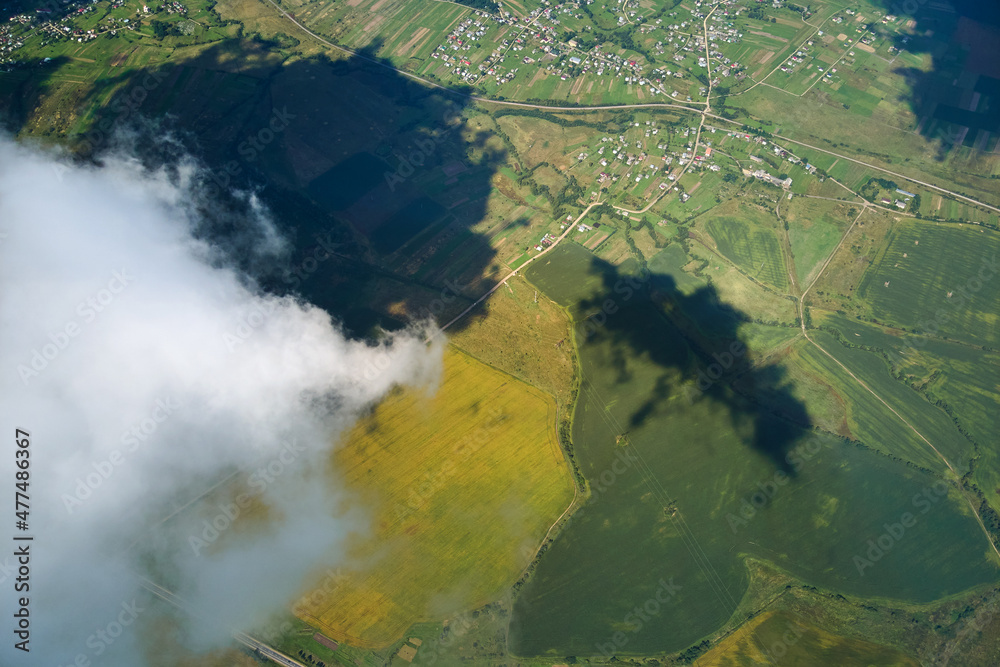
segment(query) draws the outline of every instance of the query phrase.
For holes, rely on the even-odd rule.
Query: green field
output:
[[[788,236],[798,281],[803,290],[814,279],[826,258],[834,251],[850,221],[847,216],[848,205],[840,204],[819,200],[796,198],[783,207],[783,213],[788,223]]]
[[[916,667],[919,663],[899,651],[860,640],[837,636],[799,616],[785,612],[768,612],[751,620],[738,632],[732,635],[711,651],[695,662],[695,667],[753,667],[771,662],[789,666],[834,665],[841,667],[870,667],[875,664],[884,667]]]
[[[728,217],[718,217],[710,220],[707,224],[707,229],[717,243],[720,252],[740,267],[751,277],[766,283],[780,290],[787,289],[787,279],[783,255],[778,240],[770,230],[758,229],[751,229],[750,225],[736,218]]]
[[[670,276],[679,291],[688,294],[699,288],[704,286],[704,281],[699,279],[684,271],[683,267],[691,261],[681,244],[675,243],[668,246],[651,258],[648,263],[648,268],[651,273],[664,276]]]
[[[994,346],[1000,343],[1000,316],[995,309],[1000,300],[1000,265],[996,265],[1000,242],[998,233],[966,226],[919,222],[900,222],[892,232],[888,243],[871,264],[858,287],[857,294],[868,302],[878,320],[933,335],[975,344]]]
[[[969,440],[976,445],[975,477],[988,502],[995,510],[1000,511],[1000,493],[993,492],[1000,487],[1000,453],[992,444],[1000,427],[1000,415],[996,410],[996,394],[1000,381],[1000,355],[994,352],[984,352],[967,345],[914,336],[897,330],[889,330],[832,313],[815,316],[822,327],[838,332],[847,343],[870,349],[892,363],[893,372],[899,376],[899,381],[922,393],[928,401],[945,409],[955,425],[968,435]],[[961,448],[968,456],[968,445]],[[923,406],[933,413],[935,408]]]
[[[941,409],[931,404],[917,392],[891,377],[888,364],[873,353],[843,346],[828,332],[817,332],[811,335],[812,339],[833,355],[857,377],[884,400],[938,450],[960,474],[968,470],[968,461],[974,456],[972,444],[956,429],[949,416]],[[940,474],[946,473],[943,463],[926,442],[907,428],[895,438],[886,438],[880,431],[887,424],[900,421],[870,394],[860,394],[854,402],[863,403],[872,411],[871,422],[859,426],[858,438],[870,446],[887,449],[891,454],[924,466]],[[845,379],[844,385],[851,383]]]
[[[681,650],[725,624],[748,584],[742,554],[766,559],[809,583],[849,594],[918,601],[931,601],[997,578],[996,566],[986,557],[987,542],[955,491],[942,496],[925,514],[913,497],[934,484],[935,478],[829,435],[817,434],[753,410],[721,382],[691,402],[688,391],[701,369],[698,352],[653,302],[639,294],[617,298],[619,307],[591,337],[579,338],[583,383],[573,425],[573,440],[578,460],[595,496],[558,538],[518,597],[511,627],[511,648],[517,655],[630,655]],[[615,297],[611,284],[623,274],[609,273],[577,245],[560,246],[528,270],[526,277],[574,312]],[[872,569],[859,572],[855,558],[906,512],[919,513],[911,537],[900,538]],[[638,630],[630,610],[655,596],[662,578],[681,587]],[[666,298],[679,311],[696,310],[706,294]],[[741,520],[742,501],[770,491],[763,508]],[[777,451],[755,447],[755,432],[780,440]],[[775,373],[755,371],[763,383]],[[815,450],[806,462],[794,457]]]

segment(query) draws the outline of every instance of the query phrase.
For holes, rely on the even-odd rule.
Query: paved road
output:
[[[254,650],[276,663],[285,667],[307,667],[306,665],[276,650],[241,631],[235,631],[231,634],[237,641]],[[211,621],[189,603],[167,589],[143,577],[139,577],[141,584],[148,591],[189,614],[199,619]]]

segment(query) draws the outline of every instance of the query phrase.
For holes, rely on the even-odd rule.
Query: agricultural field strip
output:
[[[956,480],[960,477],[946,457],[925,437],[887,402],[851,371],[841,361],[811,338],[806,329],[804,314],[805,302],[807,294],[812,287],[818,280],[842,246],[862,215],[868,210],[867,202],[844,234],[840,242],[827,259],[822,268],[803,293],[799,301],[800,325],[803,337],[832,360],[857,383],[873,396],[898,418],[924,442],[930,447],[945,464],[955,477],[954,483],[965,499],[995,554],[1000,558],[1000,553],[970,497]]]
[[[956,477],[952,481],[967,503],[980,526],[985,537],[996,555],[1000,560],[1000,551],[993,541],[972,500],[958,481],[959,476],[948,461],[932,443],[890,405],[832,354],[807,335],[803,322],[803,333],[806,339],[832,360],[846,373],[862,387],[873,396],[898,418],[937,454]]]
[[[716,248],[711,247],[700,238],[694,237],[692,238],[715,256],[735,270],[745,278],[757,286],[767,291],[782,295],[782,293],[772,287],[767,285],[751,275],[736,263]]]
[[[670,520],[677,528],[683,542],[695,561],[706,577],[716,596],[724,606],[728,604],[737,607],[739,603],[729,592],[718,572],[709,559],[679,509],[670,515]],[[671,505],[671,496],[658,480],[652,468],[638,450],[633,447],[632,454],[637,462],[637,467],[643,478],[644,483],[651,493],[661,504],[665,512]],[[592,384],[584,388],[596,406],[605,422],[615,433],[627,433],[627,430],[607,408],[608,404]],[[763,654],[769,657],[772,663],[777,663],[769,653],[764,642],[760,639],[755,630],[750,630]]]

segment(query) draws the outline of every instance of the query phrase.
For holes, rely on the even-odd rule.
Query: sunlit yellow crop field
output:
[[[337,473],[373,512],[373,534],[352,544],[349,561],[333,591],[298,610],[301,617],[334,638],[365,646],[381,646],[398,639],[413,622],[426,618],[442,618],[488,601],[511,585],[524,569],[548,529],[570,503],[574,493],[571,472],[558,445],[555,428],[555,402],[547,395],[452,348],[445,353],[442,383],[434,394],[418,390],[397,391],[356,427],[334,457]]]

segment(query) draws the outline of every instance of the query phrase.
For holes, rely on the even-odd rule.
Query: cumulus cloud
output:
[[[367,529],[366,516],[349,513],[328,462],[337,437],[395,385],[434,383],[441,349],[427,346],[421,331],[390,335],[375,343],[347,339],[325,311],[292,298],[264,294],[196,231],[203,225],[196,199],[199,168],[184,160],[169,169],[148,170],[126,157],[108,157],[101,166],[84,166],[0,138],[0,396],[5,444],[0,455],[6,524],[0,570],[5,639],[0,646],[0,664],[69,665],[82,655],[96,665],[146,665],[150,642],[140,621],[128,622],[150,604],[137,585],[141,576],[172,588],[214,623],[190,622],[178,641],[201,649],[226,644],[228,628],[247,629],[295,598],[312,568],[331,565],[351,532]],[[30,613],[31,657],[15,649],[10,630],[16,605],[12,534],[31,535]],[[30,432],[30,530],[14,529],[14,438],[17,427]],[[265,212],[251,196],[242,223],[273,256],[285,248]]]

